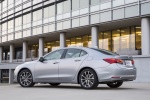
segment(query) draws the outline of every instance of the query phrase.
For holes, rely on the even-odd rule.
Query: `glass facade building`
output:
[[[0,49],[1,47],[0,53],[2,57],[2,61],[7,61],[12,62],[16,59],[24,59],[24,61],[29,58],[37,58],[51,51],[61,47],[61,43],[66,43],[64,45],[68,47],[74,46],[93,47],[97,47],[102,49],[106,49],[120,54],[137,55],[141,55],[146,53],[143,50],[149,49],[146,51],[148,56],[150,53],[149,47],[142,46],[142,43],[150,46],[150,43],[145,43],[143,38],[148,34],[150,29],[143,28],[144,25],[150,25],[149,19],[150,11],[146,9],[150,9],[150,0],[1,0],[0,3]],[[65,36],[65,41],[61,41],[62,36],[59,35],[63,33],[63,39]],[[92,32],[96,27],[96,38],[94,37],[95,33]],[[42,41],[38,40],[42,38]]]

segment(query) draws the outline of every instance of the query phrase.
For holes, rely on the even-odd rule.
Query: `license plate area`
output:
[[[132,63],[132,61],[130,60],[125,60],[125,65],[129,66],[133,66]]]

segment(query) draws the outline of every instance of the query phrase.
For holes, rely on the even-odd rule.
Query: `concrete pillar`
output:
[[[39,38],[39,57],[42,57],[44,54],[44,38]]]
[[[0,68],[0,84],[2,81],[2,70]]]
[[[10,46],[10,57],[9,62],[12,63],[13,62],[14,54],[14,45],[12,43]]]
[[[25,62],[27,57],[27,42],[25,40],[23,43],[23,50],[22,57],[22,61]]]
[[[66,47],[66,37],[65,33],[60,33],[60,48],[62,48]]]
[[[0,64],[2,62],[3,52],[3,50],[1,46],[0,48]]]
[[[148,18],[142,18],[141,22],[141,26],[142,30],[141,28],[142,34],[142,55],[150,55],[150,19]]]
[[[14,70],[13,69],[9,69],[9,84],[12,84],[13,83],[14,75]]]
[[[98,43],[99,45],[98,38],[98,27],[92,27],[91,30],[92,43],[92,47],[94,48],[98,48]]]

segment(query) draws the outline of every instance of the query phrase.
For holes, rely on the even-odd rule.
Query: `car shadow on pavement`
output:
[[[56,86],[46,85],[36,85],[33,87],[30,88],[46,88],[50,89],[48,88],[57,89],[79,89],[86,90],[84,89],[80,86],[71,86],[67,85],[69,86],[65,85]],[[107,87],[99,87],[101,86],[97,87],[96,89],[91,89],[92,90],[126,90],[135,89],[133,88],[127,88],[123,87],[117,88],[110,88],[106,86]],[[89,90],[90,90],[90,89],[89,89]]]

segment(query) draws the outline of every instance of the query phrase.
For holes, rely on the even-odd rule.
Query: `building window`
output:
[[[38,10],[34,12],[33,13],[33,26],[37,26],[42,24],[42,9]]]
[[[135,50],[135,27],[131,27],[130,42],[130,48],[131,50]]]
[[[44,8],[44,18],[47,18],[55,16],[55,6],[53,6],[55,5]]]
[[[113,7],[124,5],[124,1],[126,0],[113,0]],[[133,0],[131,0],[131,1],[132,1]]]
[[[2,7],[4,8],[7,7],[7,0],[4,0],[2,3]]]
[[[21,30],[22,28],[22,17],[19,17],[15,19],[15,31]]]
[[[88,47],[89,37],[90,36],[86,35],[84,36],[83,37],[83,45],[84,47]]]
[[[100,0],[100,10],[112,8],[111,7],[112,3],[111,5],[111,0]]]
[[[28,51],[28,56],[26,57],[31,58],[37,58],[38,56],[38,48],[39,48],[38,44],[35,44],[28,47],[29,48]]]
[[[130,33],[130,29],[128,28],[124,29],[122,29],[120,30],[121,34],[121,50],[129,50],[130,46],[129,47],[130,41],[129,37]]]
[[[99,0],[91,0],[91,5],[93,6],[94,5],[98,5],[99,4]]]
[[[8,5],[10,5],[14,3],[14,0],[8,0]]]
[[[47,8],[44,8],[44,18],[48,18],[49,16],[49,7],[45,7]]]
[[[15,39],[23,38],[22,37],[22,32],[16,32],[15,35]]]
[[[103,49],[110,50],[111,50],[112,45],[110,44],[112,43],[111,39],[112,41],[111,36],[111,32],[109,30],[108,32],[104,32],[103,35],[104,38],[103,43]]]
[[[81,46],[86,47],[91,47],[91,36],[90,35],[86,35],[84,36],[80,36],[72,38],[67,39],[66,42],[67,47],[69,47],[76,46],[74,47],[78,46],[77,47]]]
[[[7,22],[6,22],[2,24],[2,35],[8,34],[7,33]]]
[[[22,0],[15,0],[15,6],[21,4],[22,2]]]
[[[37,21],[42,19],[42,9],[38,10],[33,12],[33,21]]]
[[[38,3],[42,2],[42,0],[33,0],[33,5]]]
[[[2,38],[2,42],[6,42],[7,40],[7,36],[3,36]]]
[[[85,8],[88,8],[89,4],[89,0],[72,0],[72,10],[74,11]]]
[[[79,10],[79,0],[72,0],[72,9],[73,11],[78,10]]]
[[[141,27],[135,27],[136,31],[136,48],[137,50],[141,49]]]
[[[14,26],[14,20],[10,20],[12,21],[8,21],[8,33],[9,33],[13,32]]]
[[[45,54],[54,50],[58,49],[60,45],[60,42],[58,41],[55,41],[51,42],[45,43],[44,54]]]
[[[71,4],[70,0],[66,0],[68,1],[64,1],[63,4],[63,13],[67,13],[71,11]]]
[[[139,0],[125,0],[125,4],[136,2]]]
[[[109,50],[111,50],[118,53],[122,53],[122,54],[127,52],[128,51],[132,51],[141,50],[141,27],[129,27],[127,28],[119,29],[111,31],[105,32],[103,32],[99,33],[99,48]]]
[[[24,30],[23,33],[23,37],[26,37],[31,36],[31,29],[27,29],[29,30]]]
[[[31,27],[31,13],[24,15],[23,18],[23,29]]]
[[[88,8],[89,4],[89,0],[80,0],[80,9],[87,8]]]
[[[99,48],[102,49],[103,49],[103,32],[100,32],[99,35]]]
[[[13,34],[9,34],[8,37],[8,41],[15,39],[13,38]]]
[[[58,3],[57,6],[57,15],[64,13],[63,12],[63,3]]]
[[[24,15],[23,18],[23,24],[26,24],[31,23],[31,13]]]

